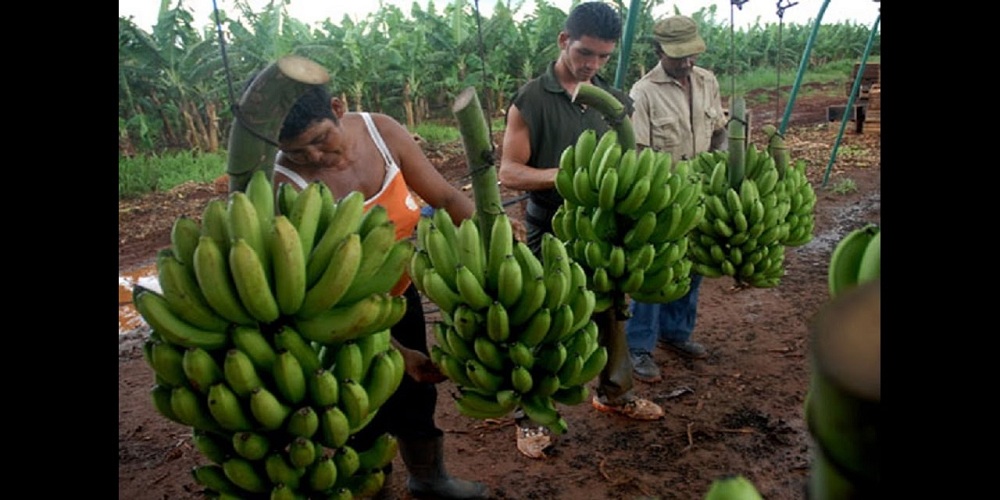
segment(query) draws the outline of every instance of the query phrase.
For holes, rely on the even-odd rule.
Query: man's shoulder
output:
[[[717,76],[710,70],[699,66],[695,66],[691,69],[693,73],[707,80],[712,80],[717,81]]]

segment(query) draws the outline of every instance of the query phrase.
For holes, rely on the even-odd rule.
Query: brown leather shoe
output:
[[[664,410],[658,405],[646,399],[640,398],[634,398],[621,405],[612,405],[601,402],[596,395],[592,400],[592,406],[596,409],[603,412],[614,413],[636,420],[657,420],[663,418],[665,414]]]

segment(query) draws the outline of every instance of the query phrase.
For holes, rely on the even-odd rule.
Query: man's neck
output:
[[[556,61],[554,69],[555,74],[561,86],[571,95],[575,92],[576,88],[580,82],[573,74],[565,63],[564,56],[560,56],[560,58]]]

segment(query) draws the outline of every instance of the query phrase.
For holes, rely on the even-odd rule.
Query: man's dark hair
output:
[[[309,88],[302,96],[297,99],[285,118],[278,139],[282,141],[293,138],[299,135],[314,122],[329,118],[335,123],[339,122],[331,107],[331,96],[327,89],[323,86],[316,85]]]
[[[570,13],[564,25],[564,30],[572,40],[578,40],[584,36],[588,36],[606,41],[618,41],[622,32],[622,24],[620,15],[608,4],[601,1],[589,1],[577,5]]]

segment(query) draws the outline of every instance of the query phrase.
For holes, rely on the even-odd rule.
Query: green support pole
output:
[[[806,69],[808,65],[809,55],[818,32],[822,18],[828,5],[831,0],[824,0],[816,19],[802,56],[795,82],[794,82],[778,132],[783,135],[785,133],[791,114],[797,93]]]
[[[876,18],[868,39],[859,67],[847,104],[845,111],[842,117],[840,128],[834,144],[828,164],[825,171],[821,187],[826,187],[833,164],[845,129],[848,122],[848,118],[854,102],[856,94],[858,93],[863,76],[868,56],[873,45],[874,38],[877,31],[880,20],[880,13]]]
[[[622,87],[624,78],[627,72],[636,23],[639,15],[641,0],[631,0],[630,6],[628,11],[622,45],[615,76],[614,87],[620,90]]]

